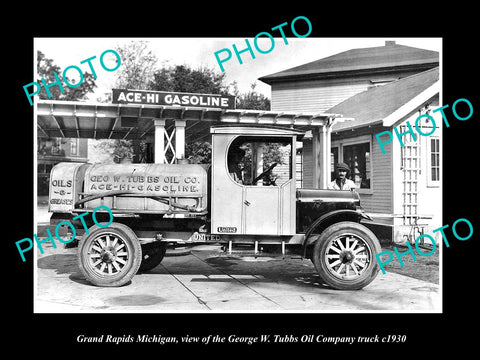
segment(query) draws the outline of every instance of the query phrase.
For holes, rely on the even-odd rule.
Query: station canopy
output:
[[[94,139],[134,139],[141,140],[155,133],[155,120],[165,120],[165,130],[175,127],[175,121],[185,121],[185,141],[208,140],[210,135],[210,127],[216,125],[244,125],[286,126],[293,129],[308,131],[315,127],[329,127],[334,119],[347,120],[338,114],[303,112],[305,113],[253,110],[231,109],[204,107],[195,107],[171,105],[126,104],[114,103],[92,103],[77,101],[38,100],[36,103],[37,137],[89,138]]]

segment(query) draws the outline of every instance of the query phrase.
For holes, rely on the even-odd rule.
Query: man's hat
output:
[[[343,163],[337,163],[337,171],[340,170],[347,170],[345,171],[350,172],[349,166],[345,163],[341,162]]]

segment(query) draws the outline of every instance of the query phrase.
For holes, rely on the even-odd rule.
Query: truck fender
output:
[[[306,257],[306,253],[307,247],[314,239],[309,240],[310,237],[314,230],[331,221],[336,217],[345,217],[340,221],[354,221],[359,222],[362,218],[370,220],[372,219],[362,211],[364,210],[339,209],[328,213],[321,216],[312,223],[309,227],[305,233],[305,240],[303,244],[303,257]]]

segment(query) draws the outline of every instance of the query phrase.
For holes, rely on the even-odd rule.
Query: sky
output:
[[[35,38],[34,45],[34,55],[38,49],[42,52],[63,70],[70,65],[75,65],[86,71],[91,72],[87,64],[79,64],[83,60],[96,56],[92,63],[97,73],[95,93],[88,98],[93,101],[98,97],[114,88],[115,72],[108,72],[102,69],[98,61],[103,52],[136,40],[143,40],[148,42],[149,48],[158,57],[158,66],[165,64],[174,66],[185,64],[193,68],[202,67],[208,67],[220,73],[221,71],[214,53],[226,48],[233,52],[230,60],[223,63],[226,75],[225,84],[229,84],[236,80],[241,93],[249,91],[251,84],[256,83],[256,90],[271,99],[270,86],[258,80],[260,77],[297,66],[351,49],[381,46],[385,45],[385,41],[394,41],[398,44],[442,52],[442,38],[320,38],[316,37],[296,38],[287,38],[287,45],[281,37],[275,38],[273,49],[268,53],[264,54],[257,52],[253,44],[253,37],[248,39],[255,53],[255,59],[247,52],[241,54],[243,64],[239,64],[232,47],[234,43],[239,51],[246,48],[245,38],[236,38]],[[272,44],[267,37],[259,37],[258,48],[266,50],[270,48]],[[227,53],[223,52],[218,54],[222,59]],[[34,67],[37,62],[33,59]]]

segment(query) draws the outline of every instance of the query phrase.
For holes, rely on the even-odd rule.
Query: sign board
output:
[[[194,211],[198,214],[207,210],[207,171],[201,165],[193,164],[96,164],[90,165],[84,176],[84,181],[82,190],[87,196],[94,195],[93,199],[85,203],[84,209],[94,209],[102,204],[113,211],[133,213],[160,213],[189,212]],[[100,195],[105,195],[98,198],[94,197]]]
[[[78,193],[83,189],[83,178],[86,170],[91,164],[79,163],[63,162],[58,164],[53,167],[50,174],[49,189],[49,211],[62,213],[69,212],[74,208],[74,204],[78,199]]]
[[[182,92],[169,92],[142,90],[112,89],[112,103],[129,104],[140,104],[157,105],[178,106],[193,107],[212,108],[235,109],[235,96],[210,94],[180,93]]]
[[[165,164],[96,164],[89,167],[85,175],[84,190],[87,194],[96,194],[111,191],[126,191],[132,194],[138,193],[155,196],[202,197],[206,196],[207,173],[201,166],[192,164],[177,165]]]

